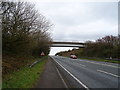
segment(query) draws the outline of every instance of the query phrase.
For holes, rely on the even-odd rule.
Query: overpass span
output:
[[[85,44],[84,43],[76,42],[53,42],[55,41],[51,42],[51,47],[75,47],[84,48],[85,46]]]

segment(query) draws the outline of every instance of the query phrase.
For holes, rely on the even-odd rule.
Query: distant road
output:
[[[119,84],[118,86],[118,78],[120,78],[118,71],[119,71],[120,67],[118,67],[118,64],[111,63],[105,62],[92,61],[79,59],[71,59],[66,57],[56,56],[51,56],[51,57],[60,69],[63,69],[65,75],[66,72],[66,75],[65,76],[69,78],[72,83],[73,81],[73,84],[77,86],[74,86],[80,88],[82,87],[87,89],[88,90],[91,88],[118,88]]]

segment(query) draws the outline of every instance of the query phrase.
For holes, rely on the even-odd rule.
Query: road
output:
[[[72,81],[74,85],[77,85],[74,87],[80,88],[78,87],[86,88],[88,90],[91,88],[118,88],[118,81],[120,80],[118,80],[120,76],[119,77],[119,72],[118,72],[120,68],[119,66],[118,68],[118,64],[103,62],[94,61],[78,59],[71,59],[66,57],[58,56],[51,56],[51,57],[56,64],[59,68],[63,69],[64,73],[69,73],[66,75],[65,76],[70,78],[71,75],[71,83]],[[67,76],[68,75],[70,76]]]

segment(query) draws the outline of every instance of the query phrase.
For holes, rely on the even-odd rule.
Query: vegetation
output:
[[[98,39],[94,42],[90,41],[86,41],[85,44],[85,48],[82,48],[70,50],[62,52],[59,52],[55,54],[58,55],[67,56],[71,54],[71,53],[74,54],[75,54],[79,57],[86,58],[90,58],[88,59],[93,58],[91,59],[95,60],[99,61],[99,59],[95,59],[98,58],[102,58],[100,61],[103,60],[101,61],[106,61],[115,62],[117,61],[107,60],[104,59],[108,59],[114,59],[112,58],[117,59],[119,60],[120,58],[120,36],[114,36],[110,35],[112,36],[106,36],[100,39]]]
[[[47,56],[45,59],[44,57],[42,61],[38,63],[34,66],[32,68],[28,67],[25,67],[21,69],[21,70],[16,72],[16,71],[8,75],[6,75],[6,76],[3,80],[3,89],[6,88],[33,88],[35,84],[38,80],[38,79],[42,72],[45,64],[47,61]]]
[[[49,21],[47,21],[45,17],[37,12],[37,10],[35,10],[34,5],[29,4],[31,3],[17,2],[2,2],[1,5],[3,11],[2,14],[2,37],[3,43],[2,41],[3,47],[3,54],[9,53],[25,55],[39,55],[43,50],[47,55],[49,52],[49,43],[47,43],[51,41],[51,39],[49,33],[47,31],[50,29],[51,25]]]
[[[86,43],[86,47],[84,48],[82,53],[81,54],[81,55],[89,57],[94,57],[107,58],[111,58],[109,57],[114,58],[120,58],[120,51],[119,53],[120,49],[120,44],[119,40],[120,42],[120,37],[116,36],[111,36],[113,35],[109,36],[106,36],[100,39],[96,40],[96,42],[87,41]]]
[[[46,56],[47,54],[48,56],[50,49],[50,43],[52,40],[50,36],[50,31],[52,24],[41,14],[36,10],[34,5],[27,2],[11,2],[7,1],[9,2],[2,2],[0,3],[0,7],[2,11],[2,50],[3,62],[2,60],[3,66],[3,73],[4,75],[14,71],[15,70],[19,70],[20,68],[29,64],[33,61],[34,57],[40,57],[41,52],[44,52]]]

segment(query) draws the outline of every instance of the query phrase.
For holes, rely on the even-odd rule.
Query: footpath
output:
[[[49,57],[47,64],[46,62],[46,65],[42,74],[40,77],[40,78],[35,88],[66,88],[57,70],[56,71],[56,66],[55,65]]]

